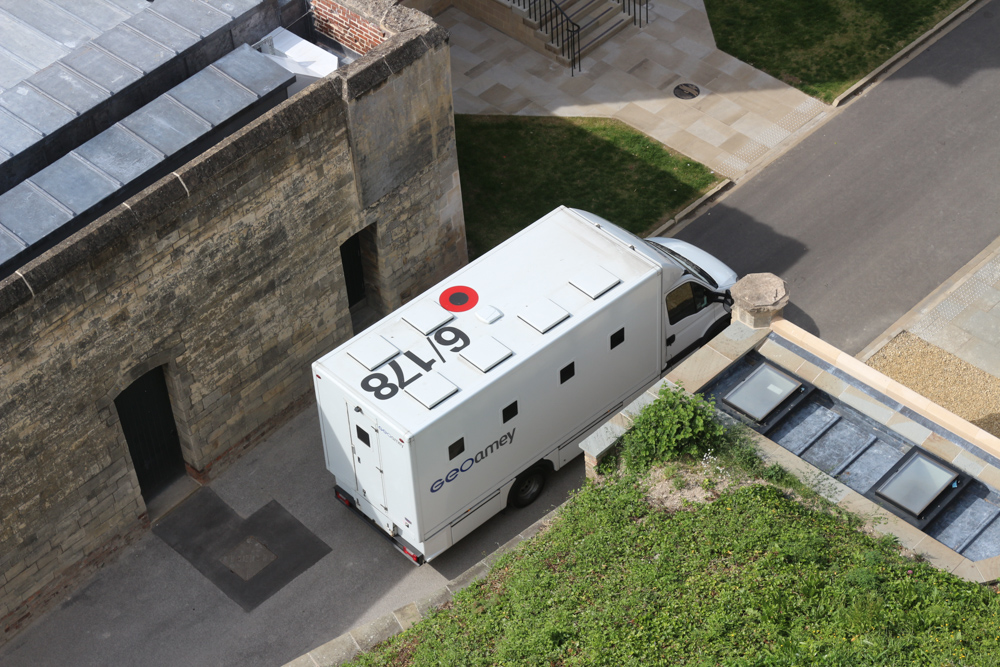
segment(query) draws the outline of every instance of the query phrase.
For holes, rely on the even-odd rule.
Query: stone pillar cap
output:
[[[786,282],[772,273],[753,273],[745,276],[736,283],[731,290],[731,295],[737,304],[749,310],[779,310],[788,304],[788,291]]]
[[[789,299],[787,284],[779,277],[770,273],[756,273],[746,275],[735,284],[730,291],[733,302],[732,314],[734,319],[756,329],[769,327],[773,318],[779,315]]]

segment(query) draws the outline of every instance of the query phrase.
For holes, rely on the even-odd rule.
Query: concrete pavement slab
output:
[[[795,89],[718,50],[702,3],[682,0],[664,0],[653,7],[650,22],[641,29],[631,25],[582,60],[583,71],[570,74],[569,69],[452,7],[435,19],[451,31],[453,68],[464,76],[453,79],[456,113],[498,113],[570,115],[616,117],[670,147],[695,159],[732,180],[779,154],[784,141],[811,121],[825,116],[830,108]],[[682,101],[673,96],[673,87],[682,82],[696,83],[703,91],[696,100]],[[525,101],[498,94],[497,84],[518,92]],[[537,75],[545,84],[517,85],[516,78],[524,80]],[[488,62],[470,68],[470,55]],[[654,123],[647,114],[654,114],[670,125]],[[496,74],[499,66],[504,66],[502,77]]]

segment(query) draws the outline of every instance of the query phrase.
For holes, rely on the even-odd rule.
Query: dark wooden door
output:
[[[115,399],[115,404],[144,499],[148,501],[172,481],[184,473],[184,464],[175,423],[162,367],[158,367],[136,380]]]
[[[360,238],[360,234],[355,234],[346,241],[341,247],[342,264],[346,282],[349,306],[353,306],[365,299],[365,285]]]

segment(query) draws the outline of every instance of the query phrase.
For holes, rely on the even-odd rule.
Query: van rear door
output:
[[[377,424],[364,413],[359,406],[348,405],[348,410],[354,457],[354,464],[357,487],[361,495],[379,510],[384,512],[388,511],[385,494],[381,458],[379,431]]]

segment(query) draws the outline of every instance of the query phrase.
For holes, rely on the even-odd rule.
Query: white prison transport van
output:
[[[315,362],[313,370],[327,468],[335,475],[337,497],[372,522],[417,564],[433,559],[507,505],[526,506],[541,493],[546,471],[556,470],[581,453],[580,442],[660,377],[670,361],[729,323],[725,302],[736,275],[720,261],[688,244],[670,239],[643,240],[592,214],[562,206]]]

